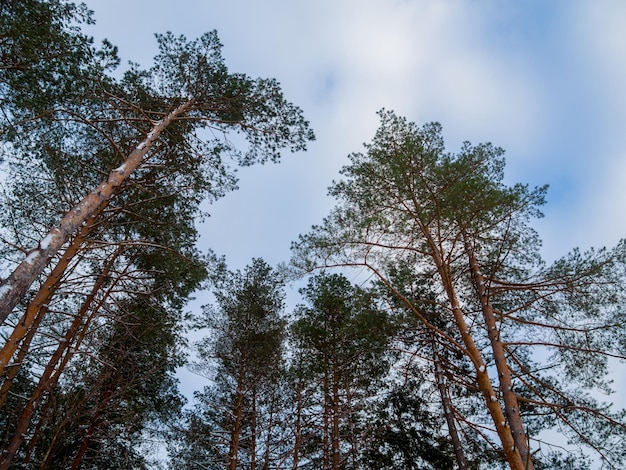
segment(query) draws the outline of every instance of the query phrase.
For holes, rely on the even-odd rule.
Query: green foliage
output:
[[[134,468],[144,461],[140,446],[145,437],[161,423],[168,423],[176,419],[183,404],[174,375],[176,368],[182,366],[180,320],[173,312],[166,310],[149,296],[139,296],[118,305],[117,320],[109,326],[100,328],[98,343],[94,343],[93,358],[74,362],[60,388],[49,398],[51,405],[44,408],[45,412],[40,418],[43,434],[34,449],[33,461],[47,461],[49,466],[68,467],[76,457],[81,446],[86,446],[82,466],[89,468],[128,468],[127,461],[135,461]]]
[[[38,0],[24,0],[18,1],[2,0],[0,5],[0,106],[4,110],[3,119],[12,116],[30,117],[48,111],[53,107],[78,97],[84,97],[87,90],[92,89],[102,72],[116,66],[119,61],[114,47],[107,42],[100,51],[93,50],[92,39],[81,32],[80,25],[92,23],[92,13],[85,5],[61,0],[42,1]]]
[[[219,282],[215,292],[217,311],[208,307],[209,325],[217,334],[215,338],[208,340],[214,343],[216,357],[227,375],[242,379],[247,383],[259,380],[262,375],[254,379],[255,374],[264,374],[280,365],[282,352],[281,345],[284,339],[285,320],[281,318],[280,313],[284,306],[284,281],[263,259],[253,259],[252,264],[248,266],[244,272],[227,273]],[[244,374],[251,374],[249,378]]]
[[[349,375],[348,383],[363,380],[363,385],[374,386],[376,379],[385,374],[387,365],[385,358],[389,338],[393,330],[389,317],[377,307],[375,296],[354,286],[342,275],[322,275],[312,277],[306,288],[299,290],[309,304],[299,306],[294,314],[296,318],[292,326],[292,333],[298,349],[306,362],[301,367],[313,374],[327,374],[331,372],[327,368],[330,364]]]
[[[491,382],[498,394],[510,389],[499,374],[506,369],[510,372],[523,423],[531,433],[531,446],[539,446],[542,430],[559,426],[575,448],[595,452],[609,468],[619,466],[624,457],[623,434],[626,430],[623,412],[590,398],[596,392],[610,392],[609,359],[623,359],[624,329],[618,313],[625,301],[624,241],[612,250],[575,251],[548,268],[540,257],[540,239],[531,224],[545,202],[546,187],[532,188],[522,184],[505,185],[503,151],[487,143],[473,146],[466,142],[456,156],[446,152],[438,123],[419,127],[390,112],[382,111],[380,127],[365,152],[350,155],[350,163],[340,171],[344,179],[331,185],[330,192],[339,202],[326,219],[293,244],[295,267],[307,272],[319,267],[352,266],[369,268],[394,297],[420,321],[423,332],[432,334],[451,351],[449,369],[455,380],[478,392],[473,374],[483,362],[488,369],[498,358],[501,369]],[[464,417],[476,431],[489,422],[479,408]],[[464,397],[454,396],[455,405]],[[495,326],[486,322],[495,317]]]
[[[35,413],[32,425],[45,430],[31,439],[33,458],[41,458],[48,444],[54,441],[63,449],[47,454],[62,466],[70,463],[82,441],[89,446],[84,458],[92,465],[115,468],[114,451],[141,465],[136,441],[148,422],[163,420],[180,405],[171,373],[181,360],[174,343],[182,344],[182,307],[207,276],[207,260],[196,248],[200,203],[214,201],[237,187],[230,161],[243,165],[279,160],[281,150],[302,150],[314,136],[300,109],[285,100],[277,82],[229,72],[221,55],[221,46],[214,31],[192,41],[169,34],[157,35],[160,52],[150,70],[133,65],[119,81],[108,74],[118,63],[116,48],[105,42],[99,51],[80,30],[81,23],[91,23],[91,13],[83,6],[59,0],[26,2],[0,2],[0,89],[2,157],[8,160],[7,190],[2,202],[2,271],[11,270],[37,242],[114,168],[119,167],[162,117],[186,102],[189,111],[171,123],[130,178],[121,185],[93,225],[46,304],[47,315],[33,341],[39,355],[36,367],[43,367],[56,346],[49,339],[63,337],[76,312],[86,305],[79,336],[69,339],[81,354],[73,356],[60,380],[45,395],[43,404],[50,412]],[[259,341],[260,330],[251,329],[230,346],[253,349],[247,365],[279,367],[284,322],[277,318],[266,323],[266,335]],[[282,293],[249,313],[245,325],[255,325],[264,308],[282,308]],[[273,393],[258,391],[257,406],[276,406]],[[235,147],[227,134],[240,131],[249,145]],[[112,269],[97,292],[90,294],[108,263]],[[19,316],[38,287],[36,282],[14,315]],[[54,419],[59,414],[67,417],[57,429]],[[260,276],[265,268],[255,261]],[[92,428],[93,438],[84,434]]]
[[[195,393],[194,409],[186,412],[182,427],[175,435],[175,440],[170,447],[170,454],[175,464],[185,468],[222,468],[231,456],[245,466],[253,461],[270,463],[279,459],[281,433],[275,415],[281,411],[279,404],[283,371],[283,346],[286,322],[281,315],[284,304],[284,282],[275,270],[261,259],[253,259],[251,264],[243,271],[230,272],[225,269],[214,276],[215,292],[215,305],[205,307],[204,315],[198,319],[198,326],[209,328],[210,333],[197,344],[199,359],[193,366],[196,371],[214,383]]]
[[[361,468],[384,470],[440,470],[456,468],[451,446],[446,436],[438,432],[443,426],[443,419],[432,412],[420,386],[414,379],[389,391],[377,405],[373,421],[369,425],[370,436],[364,441],[365,447]]]
[[[308,141],[315,138],[303,116],[301,110],[285,100],[278,82],[272,79],[253,79],[243,74],[229,72],[221,54],[221,44],[215,30],[189,42],[184,36],[175,37],[172,33],[157,35],[159,53],[155,58],[155,64],[146,75],[134,74],[140,79],[138,85],[152,96],[157,96],[170,107],[191,100],[195,104],[189,116],[196,127],[208,128],[213,132],[227,132],[233,128],[242,133],[250,144],[246,152],[241,152],[233,148],[228,149],[241,165],[250,165],[267,161],[279,161],[281,148],[288,148],[292,151],[304,150]]]
[[[357,449],[362,445],[368,420],[368,411],[383,385],[383,380],[389,369],[391,357],[388,352],[388,347],[394,328],[390,319],[377,303],[376,297],[371,293],[352,285],[343,275],[321,274],[311,278],[307,286],[300,291],[307,303],[297,307],[294,313],[295,319],[291,327],[291,338],[294,349],[291,369],[296,397],[293,401],[303,404],[295,412],[297,419],[305,423],[301,439],[300,458],[310,462],[317,468],[333,464],[332,468],[358,468],[359,453]]]

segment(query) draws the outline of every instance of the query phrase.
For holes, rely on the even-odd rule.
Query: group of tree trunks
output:
[[[605,467],[621,469],[626,459],[625,413],[597,399],[611,392],[611,363],[625,359],[626,333],[620,311],[625,302],[626,242],[609,249],[571,252],[549,265],[540,256],[540,239],[530,224],[540,213],[547,189],[505,184],[503,151],[488,144],[464,145],[457,155],[446,152],[438,123],[420,127],[384,110],[379,128],[364,153],[354,153],[329,192],[338,202],[329,216],[294,243],[291,270],[275,270],[258,258],[243,271],[230,272],[210,250],[199,251],[196,225],[201,203],[219,198],[237,187],[233,166],[278,161],[283,150],[301,151],[314,136],[300,109],[286,101],[277,82],[229,72],[221,56],[221,45],[214,31],[194,40],[158,34],[159,52],[149,70],[132,64],[121,76],[113,73],[119,63],[116,47],[105,41],[98,49],[80,27],[93,21],[87,7],[62,0],[0,0],[0,162],[4,180],[0,211],[0,446],[0,468],[143,468],[150,463],[147,441],[168,436],[170,461],[178,468],[407,468],[509,468],[516,470]],[[185,332],[191,322],[210,333],[198,343],[193,369],[210,381],[185,411],[173,372],[184,364]],[[301,291],[304,303],[291,312],[283,311],[285,274],[305,275],[321,269]],[[216,300],[192,321],[183,311],[191,294],[209,280]],[[375,282],[358,287],[329,268],[359,276],[369,272]],[[552,443],[547,431],[559,429],[565,439]],[[243,134],[242,148],[234,147],[229,133]]]

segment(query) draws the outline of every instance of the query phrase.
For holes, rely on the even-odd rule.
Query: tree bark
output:
[[[110,200],[116,189],[122,185],[138,167],[145,156],[169,125],[191,108],[194,102],[190,100],[182,104],[172,111],[161,120],[155,123],[145,139],[133,150],[121,166],[111,171],[107,179],[64,215],[58,225],[51,230],[16,268],[0,287],[0,323],[4,322],[23,297],[36,278],[43,272],[52,257],[58,253],[61,248],[86,220],[94,214],[102,204]]]
[[[238,385],[235,397],[234,407],[233,411],[234,421],[231,432],[228,460],[228,470],[236,470],[238,462],[239,444],[243,415],[243,407],[244,395],[242,390],[240,390]]]
[[[520,454],[526,470],[534,470],[519,410],[519,404],[513,389],[513,382],[511,373],[507,363],[504,347],[500,338],[500,334],[497,324],[497,315],[489,299],[486,279],[481,272],[471,242],[465,239],[465,248],[469,261],[473,284],[479,297],[484,320],[494,357],[496,368],[498,372],[501,393],[505,406],[505,413],[517,448]]]
[[[21,343],[28,334],[35,334],[37,326],[41,321],[54,294],[57,286],[60,280],[65,273],[70,263],[88,237],[98,217],[107,205],[106,203],[102,203],[81,228],[79,232],[65,251],[50,274],[46,279],[33,299],[28,306],[24,314],[12,332],[6,343],[0,351],[0,375],[4,370],[20,344],[27,347],[29,345]]]
[[[487,409],[491,417],[503,448],[504,455],[512,470],[527,470],[516,445],[510,428],[507,424],[505,416],[498,400],[481,353],[476,345],[470,332],[454,287],[452,277],[446,264],[445,264],[429,228],[420,224],[423,233],[427,241],[443,287],[448,298],[453,317],[466,349],[467,353],[475,368],[477,384],[483,395]]]
[[[352,401],[352,390],[348,377],[345,377],[344,388],[346,396],[346,410],[345,415],[348,420],[350,431],[350,452],[353,468],[358,468],[357,461],[359,453],[359,435],[358,437],[355,428],[354,411]]]
[[[304,388],[302,384],[302,379],[298,379],[296,394],[296,414],[295,431],[293,453],[292,466],[292,470],[296,470],[298,468],[299,460],[299,454],[302,441],[302,426],[303,398]]]
[[[336,358],[333,362],[332,405],[332,470],[339,470],[341,461],[340,444],[340,410],[339,387],[340,378],[338,370],[338,366]]]
[[[82,462],[88,450],[93,438],[102,422],[103,414],[107,407],[114,397],[115,389],[115,385],[118,380],[117,372],[115,372],[109,380],[109,388],[104,390],[99,401],[96,409],[91,419],[90,426],[84,435],[79,448],[72,461],[70,468],[72,470],[79,470],[82,464]]]
[[[271,452],[272,439],[274,424],[275,411],[277,398],[276,389],[269,391],[270,395],[269,412],[266,437],[265,442],[263,463],[262,470],[269,470],[270,466]]]
[[[331,431],[332,415],[330,385],[328,377],[329,371],[328,373],[329,362],[326,356],[325,359],[325,365],[323,383],[324,396],[323,419],[322,462],[322,468],[325,470],[330,468],[331,462],[331,443],[330,445],[331,437]]]
[[[251,400],[251,406],[250,429],[250,470],[256,470],[257,434],[257,391],[256,386],[254,383],[252,387]]]
[[[45,393],[50,391],[55,384],[71,356],[69,349],[95,299],[96,295],[108,277],[112,265],[121,252],[121,247],[107,263],[94,285],[91,292],[85,300],[81,308],[75,317],[70,327],[49,360],[39,380],[38,384],[24,408],[12,437],[7,448],[4,452],[0,461],[0,470],[8,469],[17,451],[23,442],[32,417]],[[74,348],[77,349],[85,334],[88,327],[89,320],[83,326],[83,333]],[[102,301],[91,316],[93,318],[101,305]]]
[[[8,398],[10,389],[13,385],[13,382],[19,373],[28,353],[32,341],[43,318],[48,308],[42,306],[36,314],[32,327],[28,330],[24,338],[20,344],[18,352],[10,366],[5,367],[5,376],[0,389],[0,409],[4,406]]]
[[[448,426],[448,430],[452,442],[456,460],[459,470],[467,470],[469,469],[463,448],[456,426],[456,422],[454,416],[454,410],[446,382],[441,358],[438,352],[438,347],[434,333],[431,333],[431,340],[433,351],[433,357],[435,372],[435,378],[442,402],[445,418]]]

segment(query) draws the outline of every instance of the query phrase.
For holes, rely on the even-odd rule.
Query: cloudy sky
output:
[[[264,257],[271,265],[289,259],[289,243],[322,218],[333,204],[325,192],[350,152],[362,150],[362,143],[370,141],[378,125],[376,111],[389,108],[417,123],[440,121],[450,151],[456,151],[465,139],[475,143],[489,141],[507,150],[507,181],[550,186],[546,217],[536,225],[544,240],[545,257],[552,260],[574,247],[611,246],[626,234],[626,4],[621,0],[531,0],[527,1],[505,0],[263,0],[84,0],[95,13],[96,25],[88,30],[98,41],[105,37],[120,47],[120,57],[148,67],[157,48],[154,33],[169,31],[193,38],[216,28],[224,45],[223,53],[230,70],[256,77],[272,77],[281,82],[287,98],[301,107],[318,136],[306,153],[287,155],[280,164],[241,170],[239,189],[210,208],[212,216],[202,227],[202,245],[226,256],[231,269],[241,269],[254,257]]]

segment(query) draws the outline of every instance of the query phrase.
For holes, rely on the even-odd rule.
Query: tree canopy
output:
[[[168,32],[155,35],[159,50],[148,68],[132,63],[120,73],[117,47],[107,41],[97,46],[82,28],[95,20],[85,5],[65,0],[0,0],[0,163],[3,172],[0,199],[0,417],[0,468],[145,468],[354,469],[559,469],[622,468],[626,461],[626,411],[606,402],[613,392],[613,364],[625,360],[626,333],[621,316],[626,297],[626,240],[611,248],[569,251],[550,264],[543,259],[536,225],[549,188],[508,182],[503,150],[491,144],[464,143],[457,152],[447,151],[438,122],[419,126],[391,111],[380,111],[380,127],[362,152],[353,153],[328,192],[337,202],[327,217],[293,243],[292,266],[276,268],[255,257],[244,270],[232,270],[207,246],[200,246],[198,224],[210,204],[237,188],[236,167],[279,162],[285,152],[303,152],[314,135],[300,108],[286,99],[277,79],[253,77],[228,69],[216,30],[191,39]],[[186,365],[204,381],[189,403],[179,391],[175,371]],[[309,277],[294,308],[288,308],[285,294],[288,269]],[[209,304],[188,313],[193,292],[211,288]],[[155,448],[168,453],[168,463],[156,457]]]
[[[619,466],[624,456],[624,414],[592,399],[593,390],[609,391],[608,360],[614,357],[623,359],[624,328],[618,320],[620,306],[624,300],[624,241],[611,250],[574,251],[549,267],[540,259],[540,239],[530,224],[540,213],[547,187],[533,188],[521,184],[505,185],[503,151],[489,144],[465,144],[457,155],[446,152],[438,123],[420,127],[390,112],[382,110],[380,126],[371,144],[367,144],[365,153],[350,154],[350,163],[340,171],[344,177],[329,189],[339,203],[323,223],[294,243],[295,263],[306,271],[319,267],[359,266],[368,268],[408,307],[426,328],[471,362],[474,370],[473,386],[483,397],[483,409],[490,417],[492,430],[499,436],[497,445],[513,469],[534,468],[531,453],[544,440],[539,431],[558,425],[572,443],[591,448],[610,467]],[[396,284],[392,276],[394,266],[400,266],[432,289],[426,296],[407,297],[405,286]],[[439,308],[436,318],[427,313],[433,304]],[[580,431],[593,427],[593,434]]]

